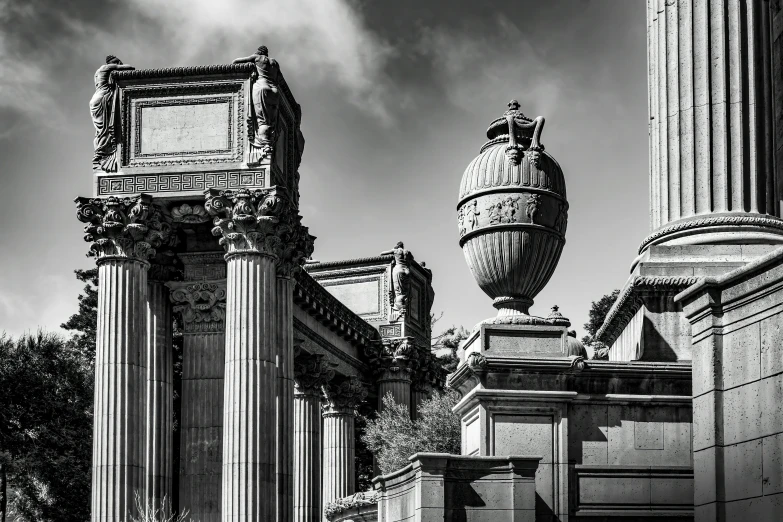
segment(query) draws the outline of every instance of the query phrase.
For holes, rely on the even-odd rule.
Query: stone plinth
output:
[[[500,456],[512,454],[534,454],[542,456],[536,474],[536,513],[539,520],[564,519],[572,516],[599,517],[626,517],[637,521],[692,516],[693,470],[691,456],[691,375],[689,363],[628,363],[608,361],[587,361],[579,356],[567,356],[561,337],[553,336],[562,327],[542,326],[482,325],[467,342],[462,363],[449,378],[449,386],[459,391],[463,397],[454,410],[462,419],[462,454],[474,456]]]
[[[778,65],[781,54],[779,30],[779,5],[775,2],[667,2],[648,0],[648,53],[650,185],[651,234],[642,244],[642,250],[651,244],[758,243],[783,243],[783,222],[780,218],[780,194],[783,163],[775,163],[776,147],[780,147],[780,122],[781,108],[773,100],[781,96],[780,69]]]
[[[676,296],[692,325],[693,345],[693,411],[694,423],[693,444],[695,483],[694,501],[696,521],[749,520],[768,521],[779,520],[783,498],[783,342],[783,249],[779,249],[723,276],[705,279]]]
[[[674,296],[702,278],[724,274],[776,249],[774,245],[751,244],[747,245],[714,245],[652,246],[645,250],[635,262],[630,276],[598,332],[597,338],[610,347],[609,359],[619,361],[683,361],[691,359],[691,341],[690,324],[683,314],[681,305],[674,302]]]
[[[378,522],[392,522],[413,519],[423,522],[433,522],[447,520],[515,522],[532,522],[536,520],[536,471],[540,458],[511,456],[499,457],[469,457],[444,454],[418,453],[410,457],[411,464],[395,473],[375,478],[373,482],[378,495]]]

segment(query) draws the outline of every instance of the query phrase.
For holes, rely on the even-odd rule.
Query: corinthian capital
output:
[[[324,414],[337,413],[343,413],[351,412],[357,408],[361,402],[365,400],[368,394],[366,387],[355,377],[350,377],[339,383],[331,383],[323,387],[325,399]]]
[[[213,235],[220,236],[220,243],[228,254],[255,253],[279,257],[282,252],[282,243],[277,234],[282,215],[290,204],[283,188],[273,188],[271,189],[250,191],[246,189],[228,190],[209,189],[205,191],[206,201],[205,208],[214,218]]]
[[[155,256],[157,248],[171,237],[171,228],[158,208],[152,204],[152,196],[145,194],[133,197],[120,198],[112,196],[105,198],[76,198],[77,210],[77,218],[86,224],[84,240],[92,243],[89,255],[97,257],[99,262],[106,258],[125,258],[146,261]]]
[[[296,385],[296,394],[301,395],[313,395],[320,396],[322,387],[328,384],[334,377],[335,373],[330,363],[325,359],[324,355],[316,354],[311,355],[302,353],[296,356],[294,363],[294,377]]]
[[[226,301],[226,289],[225,282],[171,282],[167,284],[171,291],[171,300],[174,304],[173,311],[182,315],[184,329],[186,333],[222,332],[224,328]]]
[[[301,224],[302,216],[291,206],[281,219],[281,225],[278,230],[278,236],[281,241],[281,251],[277,266],[277,274],[281,277],[292,277],[299,271],[306,260],[310,258],[313,252],[315,236],[309,235],[309,229]]]

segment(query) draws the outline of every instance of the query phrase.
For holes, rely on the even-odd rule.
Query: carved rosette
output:
[[[368,394],[366,387],[355,377],[350,377],[339,383],[329,383],[322,388],[325,397],[323,412],[324,416],[353,413],[366,398]]]
[[[171,234],[171,227],[158,207],[152,204],[152,196],[144,194],[135,197],[121,198],[112,196],[105,198],[76,198],[77,210],[77,218],[86,224],[84,240],[91,243],[89,255],[97,258],[98,262],[112,258],[124,258],[146,262],[156,255],[156,248],[169,241]]]
[[[174,304],[173,311],[182,315],[184,331],[188,333],[219,333],[224,331],[226,308],[226,289],[225,282],[173,282],[167,284],[171,291],[170,297]]]
[[[226,249],[227,256],[248,253],[261,254],[279,257],[282,252],[282,243],[277,234],[280,224],[280,218],[288,203],[284,189],[274,188],[263,190],[249,190],[245,189],[229,190],[208,189],[205,193],[206,199],[205,209],[214,217],[212,234],[220,237],[219,243]]]
[[[307,395],[320,396],[322,392],[322,387],[327,385],[334,377],[335,371],[322,354],[313,354],[311,355],[302,353],[296,356],[294,363],[294,377],[296,385],[295,394],[300,395]]]

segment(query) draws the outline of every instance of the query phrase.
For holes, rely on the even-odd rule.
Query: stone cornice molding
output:
[[[704,228],[742,227],[765,228],[775,230],[779,233],[783,232],[783,220],[772,216],[764,215],[725,215],[723,216],[713,216],[695,219],[691,219],[663,226],[644,239],[639,248],[638,252],[641,254],[645,249],[654,244],[659,243],[661,239],[668,236]]]
[[[608,313],[603,324],[596,334],[596,339],[611,347],[625,327],[641,307],[644,301],[643,297],[651,295],[671,295],[672,297],[686,288],[700,281],[701,277],[691,276],[674,277],[664,276],[634,276],[629,279],[620,295]]]
[[[384,254],[379,256],[333,261],[319,261],[305,264],[305,270],[317,270],[335,268],[341,268],[345,266],[350,266],[357,269],[356,265],[387,265],[394,260],[393,254]],[[423,266],[414,259],[408,263],[417,269],[424,275],[429,283],[432,279],[432,270]]]
[[[284,189],[275,187],[268,189],[251,191],[246,189],[228,190],[209,189],[205,191],[206,202],[205,209],[214,217],[212,234],[220,237],[219,244],[225,248],[227,260],[230,256],[244,254],[259,254],[279,258],[283,250],[282,242],[277,233],[281,228],[291,224],[282,223],[280,218],[285,212],[288,201]]]
[[[325,399],[323,410],[323,416],[352,414],[363,401],[367,398],[368,392],[366,387],[357,377],[350,377],[338,383],[333,381],[322,387]]]
[[[171,282],[166,284],[171,291],[170,296],[171,300],[174,304],[173,311],[182,315],[183,323],[183,329],[185,333],[223,333],[225,326],[226,302],[227,293],[225,281],[203,281],[201,282]]]
[[[76,198],[77,210],[77,218],[85,224],[85,241],[92,243],[88,255],[96,257],[98,263],[110,259],[125,259],[146,262],[155,256],[158,248],[171,240],[171,227],[161,210],[152,203],[152,196],[148,194],[141,194],[134,197],[122,198],[111,196],[103,198]]]
[[[295,395],[307,395],[320,397],[322,392],[322,387],[328,384],[334,378],[335,372],[332,365],[328,361],[323,354],[309,354],[301,353],[295,356],[294,365],[294,379],[296,384]]]
[[[368,346],[376,341],[379,337],[378,331],[361,318],[326,290],[305,271],[300,271],[294,274],[296,285],[294,292],[294,302],[304,311],[315,318],[322,324],[355,346]]]

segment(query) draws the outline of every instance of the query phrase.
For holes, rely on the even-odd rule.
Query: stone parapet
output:
[[[413,519],[428,522],[448,520],[490,520],[500,522],[533,522],[536,518],[536,489],[535,478],[540,456],[471,457],[434,453],[418,453],[410,457],[411,464],[393,473],[375,478],[373,483],[378,496],[378,522],[390,522]]]
[[[692,326],[694,387],[693,392],[693,453],[695,477],[694,499],[696,520],[700,522],[747,519],[770,521],[779,520],[783,486],[781,468],[783,432],[783,377],[783,247],[738,269],[718,277],[706,278],[676,296]]]

